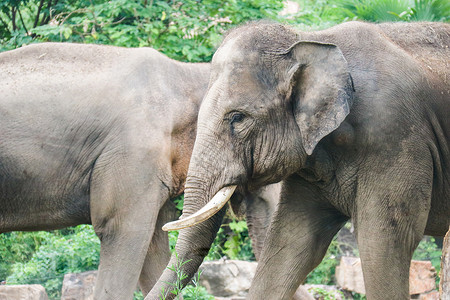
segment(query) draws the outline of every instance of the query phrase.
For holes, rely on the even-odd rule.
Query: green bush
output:
[[[277,14],[282,8],[282,2],[275,0],[247,0],[241,1],[227,0],[223,1],[205,0],[200,2],[195,0],[177,1],[168,1],[156,0],[152,1],[124,0],[100,1],[64,1],[53,12],[52,17],[42,24],[34,24],[35,16],[39,15],[38,10],[40,1],[36,0],[21,1],[9,0],[1,0],[0,5],[0,32],[4,32],[3,38],[0,37],[1,50],[12,49],[31,42],[56,41],[108,44],[127,47],[140,47],[147,46],[152,47],[173,58],[184,61],[209,61],[215,48],[220,41],[222,33],[228,28],[246,21],[264,18],[277,18]],[[20,18],[16,17],[13,27],[12,17],[13,7],[24,16],[24,22],[19,22]]]
[[[46,241],[52,235],[47,232],[10,232],[0,235],[0,281],[6,280],[7,277],[12,274],[12,265],[15,263],[24,263],[31,259],[34,253],[44,241]]]
[[[300,6],[300,11],[292,15],[287,16],[282,20],[302,30],[311,30],[324,29],[340,23],[352,20],[358,20],[374,22],[399,21],[437,21],[450,22],[450,1],[446,0],[316,0],[297,0]]]
[[[99,258],[100,243],[91,226],[85,225],[81,225],[73,228],[73,232],[63,236],[59,231],[49,233],[41,232],[37,234],[44,236],[39,247],[38,247],[29,260],[14,263],[6,280],[8,284],[31,284],[38,283],[43,285],[51,299],[59,299],[64,274],[69,273],[77,273],[89,270],[94,270],[98,268]],[[2,236],[1,240],[4,242],[8,239]]]
[[[225,256],[229,259],[248,260],[255,260],[250,239],[248,234],[248,230],[246,222],[242,220],[241,221],[234,219],[231,217],[226,217],[219,231],[205,260],[216,260]]]
[[[328,291],[320,287],[314,287],[307,290],[311,293],[312,293],[315,299],[328,300],[333,300],[337,299],[336,295],[339,295],[340,299],[345,299],[344,296],[343,292],[339,291]]]
[[[334,239],[331,243],[325,256],[321,263],[307,276],[306,283],[313,284],[321,284],[326,285],[335,284],[335,268],[339,263],[338,259],[342,254],[339,247],[339,243]]]
[[[356,20],[364,20],[374,22],[397,21],[442,21],[446,22],[450,20],[450,2],[447,0],[346,0],[342,1],[339,1],[339,6],[341,7],[348,18]]]

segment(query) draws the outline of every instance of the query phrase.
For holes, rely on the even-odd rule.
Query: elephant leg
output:
[[[332,239],[347,219],[320,199],[317,192],[312,191],[307,184],[298,185],[294,179],[290,178],[284,184],[280,200],[271,223],[254,279],[247,299],[292,299],[297,288],[306,278],[309,272],[315,268],[321,261]]]
[[[248,227],[249,235],[251,239],[253,251],[257,260],[259,260],[263,247],[266,236],[272,217],[273,213],[275,210],[275,205],[272,206],[270,202],[272,200],[265,197],[264,190],[263,188],[257,192],[246,195],[246,218]],[[272,201],[277,203],[279,198],[278,197]]]
[[[132,299],[153,234],[161,201],[161,199],[167,199],[167,189],[156,176],[151,175],[148,168],[140,164],[138,173],[135,162],[122,162],[117,161],[109,161],[108,169],[94,169],[91,187],[91,217],[94,228],[101,241],[100,262],[97,281],[94,292],[94,299],[114,299],[121,300]]]
[[[377,172],[377,176],[370,172],[372,178],[360,178],[365,183],[358,186],[358,193],[356,201],[356,216],[354,220],[355,229],[362,266],[367,299],[373,300],[382,299],[409,299],[409,274],[410,262],[414,251],[423,236],[431,203],[431,180],[427,180],[427,173],[414,174],[414,168],[409,169],[402,167],[406,172],[402,174],[395,171],[401,168],[392,168],[383,172]]]
[[[169,245],[168,233],[161,230],[162,226],[168,222],[176,219],[177,215],[177,210],[174,204],[169,199],[160,210],[156,224],[156,227],[149,247],[147,253],[139,280],[139,285],[143,295],[146,295],[151,289],[163,272],[169,261],[171,255]]]
[[[264,187],[257,191],[247,195],[246,215],[249,234],[250,238],[251,238],[253,251],[257,260],[259,259],[264,246],[264,242],[274,211],[279,200],[281,184],[273,184]],[[293,300],[312,300],[314,299],[303,286],[299,286],[293,297]]]

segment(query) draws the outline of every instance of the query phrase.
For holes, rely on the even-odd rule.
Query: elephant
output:
[[[450,93],[449,85],[450,25],[443,23],[391,23],[373,24],[353,21],[340,24],[322,31],[302,32],[288,26],[272,22],[256,22],[244,25],[229,32],[213,56],[209,87],[199,111],[196,138],[186,181],[183,214],[180,220],[164,225],[165,230],[181,229],[176,247],[177,256],[188,262],[182,267],[188,281],[204,258],[219,227],[226,209],[224,205],[235,189],[240,192],[251,191],[271,183],[281,182],[281,197],[273,215],[254,278],[247,299],[291,299],[296,288],[321,261],[333,237],[347,220],[352,219],[361,259],[367,299],[409,299],[408,275],[411,257],[423,235],[443,236],[450,225]],[[177,275],[167,268],[145,299],[158,299],[161,291],[168,292]],[[176,257],[172,256],[168,266],[176,263]],[[167,294],[165,299],[172,299],[173,295]]]
[[[101,242],[99,273],[94,293],[96,299],[131,299],[138,282],[145,295],[160,276],[170,257],[168,235],[160,229],[163,224],[176,218],[177,210],[170,200],[183,192],[188,165],[194,142],[199,106],[207,89],[210,67],[209,63],[183,63],[172,60],[152,48],[129,49],[109,46],[60,43],[45,43],[31,45],[0,54],[0,233],[11,231],[51,230],[81,224],[92,224]]]
[[[107,46],[60,43],[43,43],[24,47],[20,49],[0,54],[1,101],[0,186],[0,233],[16,230],[50,230],[81,224],[92,224],[101,241],[101,253],[99,274],[95,290],[95,299],[130,299],[138,282],[144,294],[150,290],[169,261],[170,256],[167,233],[161,230],[163,224],[176,218],[177,210],[171,200],[182,193],[195,137],[198,111],[209,81],[210,63],[183,63],[172,60],[152,48],[129,49]],[[257,257],[261,251],[271,215],[267,210],[273,211],[278,201],[280,186],[272,185],[245,195],[237,195],[231,200],[238,205],[243,201],[248,203],[246,210],[253,247]]]

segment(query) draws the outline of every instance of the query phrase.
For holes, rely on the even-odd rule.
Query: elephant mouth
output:
[[[237,186],[234,185],[224,187],[216,193],[212,199],[203,207],[195,213],[185,218],[182,218],[178,220],[167,223],[161,228],[165,231],[173,231],[191,227],[197,224],[204,222],[218,212],[229,200],[233,194]]]

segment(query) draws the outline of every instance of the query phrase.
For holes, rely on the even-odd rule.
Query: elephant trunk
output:
[[[216,213],[202,222],[191,227],[180,230],[175,250],[177,250],[172,256],[168,265],[156,284],[145,299],[147,300],[166,299],[174,299],[176,295],[170,291],[183,288],[187,284],[197,271],[204,258],[208,253],[212,243],[222,222],[223,217],[226,211],[226,207],[223,207]],[[186,183],[183,212],[183,218],[187,219],[205,206],[214,194],[222,187],[221,184],[220,172],[217,165],[213,167],[213,163],[207,159],[203,151],[198,151],[199,155],[194,155],[191,159],[191,164]],[[211,147],[207,147],[207,151],[211,151]]]
[[[177,296],[171,291],[175,290],[179,291],[186,286],[197,271],[203,261],[204,257],[208,254],[209,250],[214,239],[221,224],[226,208],[222,208],[219,212],[204,222],[194,226],[180,231],[176,247],[176,251],[172,256],[168,265],[156,284],[152,289],[145,299],[146,300],[166,299],[167,300],[173,299]]]

